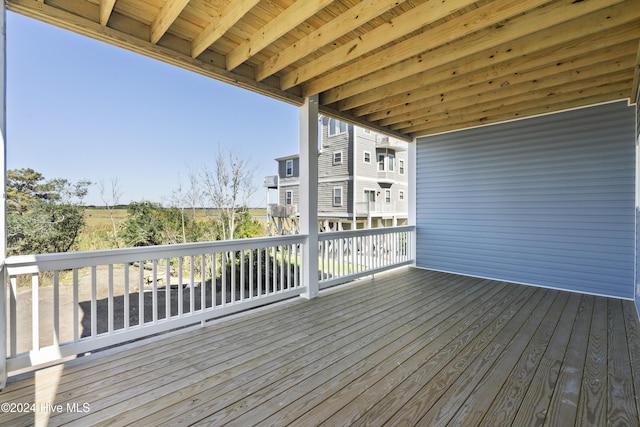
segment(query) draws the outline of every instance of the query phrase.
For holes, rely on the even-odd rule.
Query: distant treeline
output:
[[[83,205],[83,207],[87,209],[105,210],[109,209],[103,205]],[[184,210],[209,211],[217,209],[213,207],[197,207],[193,208],[189,207]],[[129,208],[130,204],[119,204],[112,207],[112,209],[117,209],[126,210]],[[248,209],[252,211],[256,210],[257,211],[262,211],[266,209],[265,207],[249,207]]]

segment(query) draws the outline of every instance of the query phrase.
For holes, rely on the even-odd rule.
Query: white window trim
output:
[[[332,206],[337,207],[342,207],[343,205],[343,189],[342,185],[337,187],[333,187],[332,196]],[[338,205],[336,202],[336,190],[340,190],[340,202]]]
[[[405,173],[405,163],[404,159],[398,159],[398,171],[400,175],[404,175]]]
[[[293,193],[291,190],[287,190],[285,193],[285,205],[292,205],[293,203]]]
[[[285,173],[286,177],[290,177],[293,176],[293,160],[289,159],[291,160],[286,160],[285,165]],[[290,169],[289,165],[291,165]],[[289,169],[290,171],[290,173],[289,174]]]
[[[389,189],[385,190],[385,202],[386,204],[390,204],[391,202],[391,190],[387,190]]]
[[[340,121],[336,119],[329,119],[328,124],[328,136],[335,136],[347,133],[348,131],[348,125],[345,123]],[[343,131],[340,130],[340,123],[344,123],[345,126],[345,130]]]
[[[364,151],[363,154],[363,162],[366,164],[370,164],[371,162],[371,152],[369,151]],[[366,157],[367,153],[369,155],[369,159],[367,162]]]
[[[334,151],[332,154],[332,164],[335,165],[339,165],[343,164],[343,151],[341,150],[337,150],[339,151]],[[340,156],[340,160],[338,163],[336,160],[336,154],[339,154]]]
[[[399,198],[399,200],[403,201],[405,198],[404,190],[399,190],[398,196]]]
[[[384,153],[378,153],[377,156],[377,171],[380,172],[385,172],[386,170],[386,154]],[[381,160],[382,158],[382,162],[381,164]]]
[[[377,199],[377,190],[373,188],[363,188],[363,200],[366,202],[371,202],[375,203]],[[366,196],[367,192],[373,193],[373,197],[375,199],[371,201],[369,200],[368,200]]]

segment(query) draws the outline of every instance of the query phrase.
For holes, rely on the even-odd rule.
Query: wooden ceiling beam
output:
[[[367,69],[375,72],[348,85],[345,78],[352,80],[355,75],[353,70],[345,77],[345,67],[315,80],[309,84],[310,88],[303,88],[303,94],[313,91],[326,92],[321,95],[321,103],[330,104],[340,100],[421,72],[428,68],[459,59],[478,53],[558,25],[564,24],[566,37],[570,36],[573,28],[567,28],[566,22],[606,8],[612,4],[610,0],[595,0],[575,3],[571,0],[563,0],[544,7],[532,10],[528,13],[503,22],[498,25],[482,29],[478,28],[479,32],[472,37],[458,38],[445,49],[449,56],[438,56],[435,62],[426,59],[431,57],[427,51],[444,45],[452,36],[447,34],[459,32],[453,24],[445,23],[397,45],[385,55],[383,51],[359,61],[358,66],[364,75]],[[397,47],[410,42],[411,47],[406,45],[401,56],[395,54]],[[488,3],[483,11],[490,14],[490,7],[495,3]],[[385,66],[378,61],[385,57],[390,58]],[[508,10],[515,12],[518,6],[514,5]],[[511,0],[521,5],[529,2]],[[629,13],[637,16],[639,11]],[[628,5],[627,9],[633,9],[633,5]],[[450,21],[455,24],[457,20]]]
[[[519,39],[516,43],[502,45],[498,49],[479,53],[471,57],[442,65],[399,82],[379,87],[380,99],[376,101],[370,95],[367,99],[368,104],[350,111],[357,116],[367,115],[367,119],[375,121],[404,114],[415,109],[412,105],[424,98],[426,88],[446,86],[450,90],[476,83],[505,77],[513,74],[514,70],[527,70],[565,61],[577,56],[588,55],[592,52],[637,40],[640,36],[640,26],[633,22],[595,35],[589,34],[575,40],[566,41],[561,29],[555,29],[540,39],[539,43],[543,49],[538,51],[536,45],[530,37]],[[483,59],[492,56],[497,62],[482,68]],[[343,110],[347,109],[340,101],[338,109]]]
[[[462,96],[472,95],[476,96],[492,88],[499,87],[513,87],[520,84],[534,82],[543,86],[549,77],[573,73],[574,72],[587,76],[601,73],[600,65],[616,66],[616,61],[624,57],[630,44],[635,42],[630,40],[629,42],[592,52],[586,52],[581,56],[560,61],[547,62],[552,58],[547,58],[545,66],[539,66],[537,62],[528,69],[525,60],[520,66],[504,69],[507,74],[483,77],[483,72],[476,73],[478,78],[463,79],[453,82],[446,82],[432,87],[424,88],[422,92],[424,101],[437,99],[441,102],[426,107],[431,111],[437,110],[442,111],[447,108],[448,102],[442,102],[445,98],[449,101],[453,99],[458,100],[455,94]],[[426,102],[416,102],[406,106],[395,114],[366,116],[368,120],[375,121],[382,125],[389,126],[399,122],[411,120],[416,116],[420,116],[425,109]]]
[[[269,76],[281,70],[287,66],[319,49],[376,17],[405,2],[407,0],[373,0],[365,2],[360,2],[337,17],[288,47],[261,64],[256,69],[256,79],[260,81]]]
[[[475,3],[475,0],[454,0],[443,2],[439,0],[428,0],[427,2],[374,29],[339,47],[311,62],[281,77],[281,89],[288,89],[305,82],[325,72],[332,70],[338,64],[345,63],[406,35],[406,34],[419,29],[429,24],[447,16],[456,11]]]
[[[191,0],[168,0],[163,6],[159,13],[155,18],[150,27],[150,42],[156,44],[177,18],[189,2]]]
[[[638,98],[640,87],[640,41],[638,47],[636,58],[634,78],[632,83],[630,99],[630,103],[636,103],[640,100]],[[639,104],[637,108],[640,108]]]
[[[106,26],[113,10],[115,5],[116,0],[102,0],[100,3],[99,19],[101,26]]]
[[[221,37],[256,5],[261,0],[234,0],[229,3],[222,12],[211,21],[204,30],[197,35],[193,40],[191,46],[191,57],[196,58]]]
[[[410,129],[414,127],[428,125],[435,127],[446,125],[452,120],[458,120],[465,121],[469,119],[489,116],[502,115],[510,112],[517,115],[520,109],[527,109],[547,107],[554,104],[570,102],[571,100],[598,95],[615,91],[623,94],[624,88],[628,87],[629,79],[612,83],[608,83],[603,79],[604,83],[598,86],[593,86],[586,88],[579,85],[569,85],[565,87],[556,87],[527,93],[507,98],[503,100],[474,105],[472,109],[463,108],[433,115],[429,115],[421,120],[417,120],[402,127],[402,129]]]
[[[238,46],[227,55],[226,64],[227,70],[232,70],[257,53],[302,23],[335,0],[315,0],[311,2],[305,1],[299,1],[295,3],[287,8],[275,18],[269,22],[249,39]]]
[[[515,120],[551,113],[597,104],[625,99],[624,91],[614,91],[582,98],[577,98],[561,103],[553,104],[549,104],[544,107],[540,107],[509,112],[493,116],[485,116],[472,119],[467,122],[457,122],[452,121],[441,126],[426,126],[422,128],[417,128],[410,135],[415,138],[447,132]]]
[[[624,88],[629,87],[630,79],[629,69],[616,73],[599,76],[589,79],[554,86],[537,90],[521,92],[507,97],[469,105],[451,105],[451,109],[435,113],[431,112],[423,116],[409,121],[396,124],[392,129],[412,132],[419,127],[430,126],[440,126],[452,120],[464,119],[465,122],[468,117],[483,117],[489,115],[503,114],[510,111],[516,115],[519,110],[546,106],[551,104],[568,102],[574,99],[617,91],[623,94]]]
[[[394,81],[385,70],[389,67],[441,46],[458,41],[458,46],[464,42],[466,36],[482,30],[489,32],[489,36],[497,39],[482,40],[485,49],[490,44],[501,44],[507,35],[511,36],[517,26],[509,21],[504,21],[529,11],[530,14],[539,13],[533,8],[548,4],[549,0],[520,1],[516,0],[497,0],[481,7],[468,12],[455,19],[450,20],[428,29],[417,35],[378,52],[330,72],[303,85],[301,93],[321,93],[321,103],[330,104],[345,98],[367,90],[366,85],[363,91],[357,83],[361,81],[363,76],[374,74],[384,78],[379,83],[384,84]],[[346,85],[351,81],[355,81],[356,91],[348,92],[354,85]],[[407,77],[410,73],[401,73],[398,78]],[[491,27],[499,23],[497,30]],[[562,18],[556,16],[556,21]],[[419,57],[419,63],[423,59]],[[607,0],[597,0],[603,2]]]
[[[628,76],[619,73],[629,73],[632,69],[628,66],[632,60],[630,56],[613,61],[607,61],[582,67],[574,70],[569,70],[539,79],[531,79],[517,84],[494,87],[496,85],[486,84],[479,84],[447,93],[444,98],[440,96],[434,96],[430,98],[426,98],[422,101],[424,108],[411,115],[409,121],[403,121],[404,125],[395,123],[389,127],[401,131],[407,127],[407,123],[419,121],[432,114],[465,108],[471,108],[475,105],[499,100],[542,90],[547,90],[563,85],[572,85],[572,89],[577,91],[579,86],[586,90],[590,85],[602,85],[604,78],[608,79],[605,83],[614,83],[612,79],[621,78],[627,79]]]

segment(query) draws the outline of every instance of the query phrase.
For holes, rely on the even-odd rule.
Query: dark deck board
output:
[[[320,297],[310,301],[297,299],[217,321],[207,325],[97,353],[12,379],[1,394],[3,402],[34,402],[38,399],[57,404],[90,403],[89,413],[0,414],[0,425],[130,425],[330,425],[531,425],[637,425],[640,381],[640,325],[632,302],[407,268],[323,292]]]

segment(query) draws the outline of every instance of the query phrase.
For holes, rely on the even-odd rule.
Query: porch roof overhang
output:
[[[409,0],[319,0],[315,1],[273,0],[8,0],[7,9],[216,79],[298,105],[309,95],[319,94],[320,112],[406,140],[419,136],[622,99],[637,100],[640,54],[640,8],[638,0]]]

